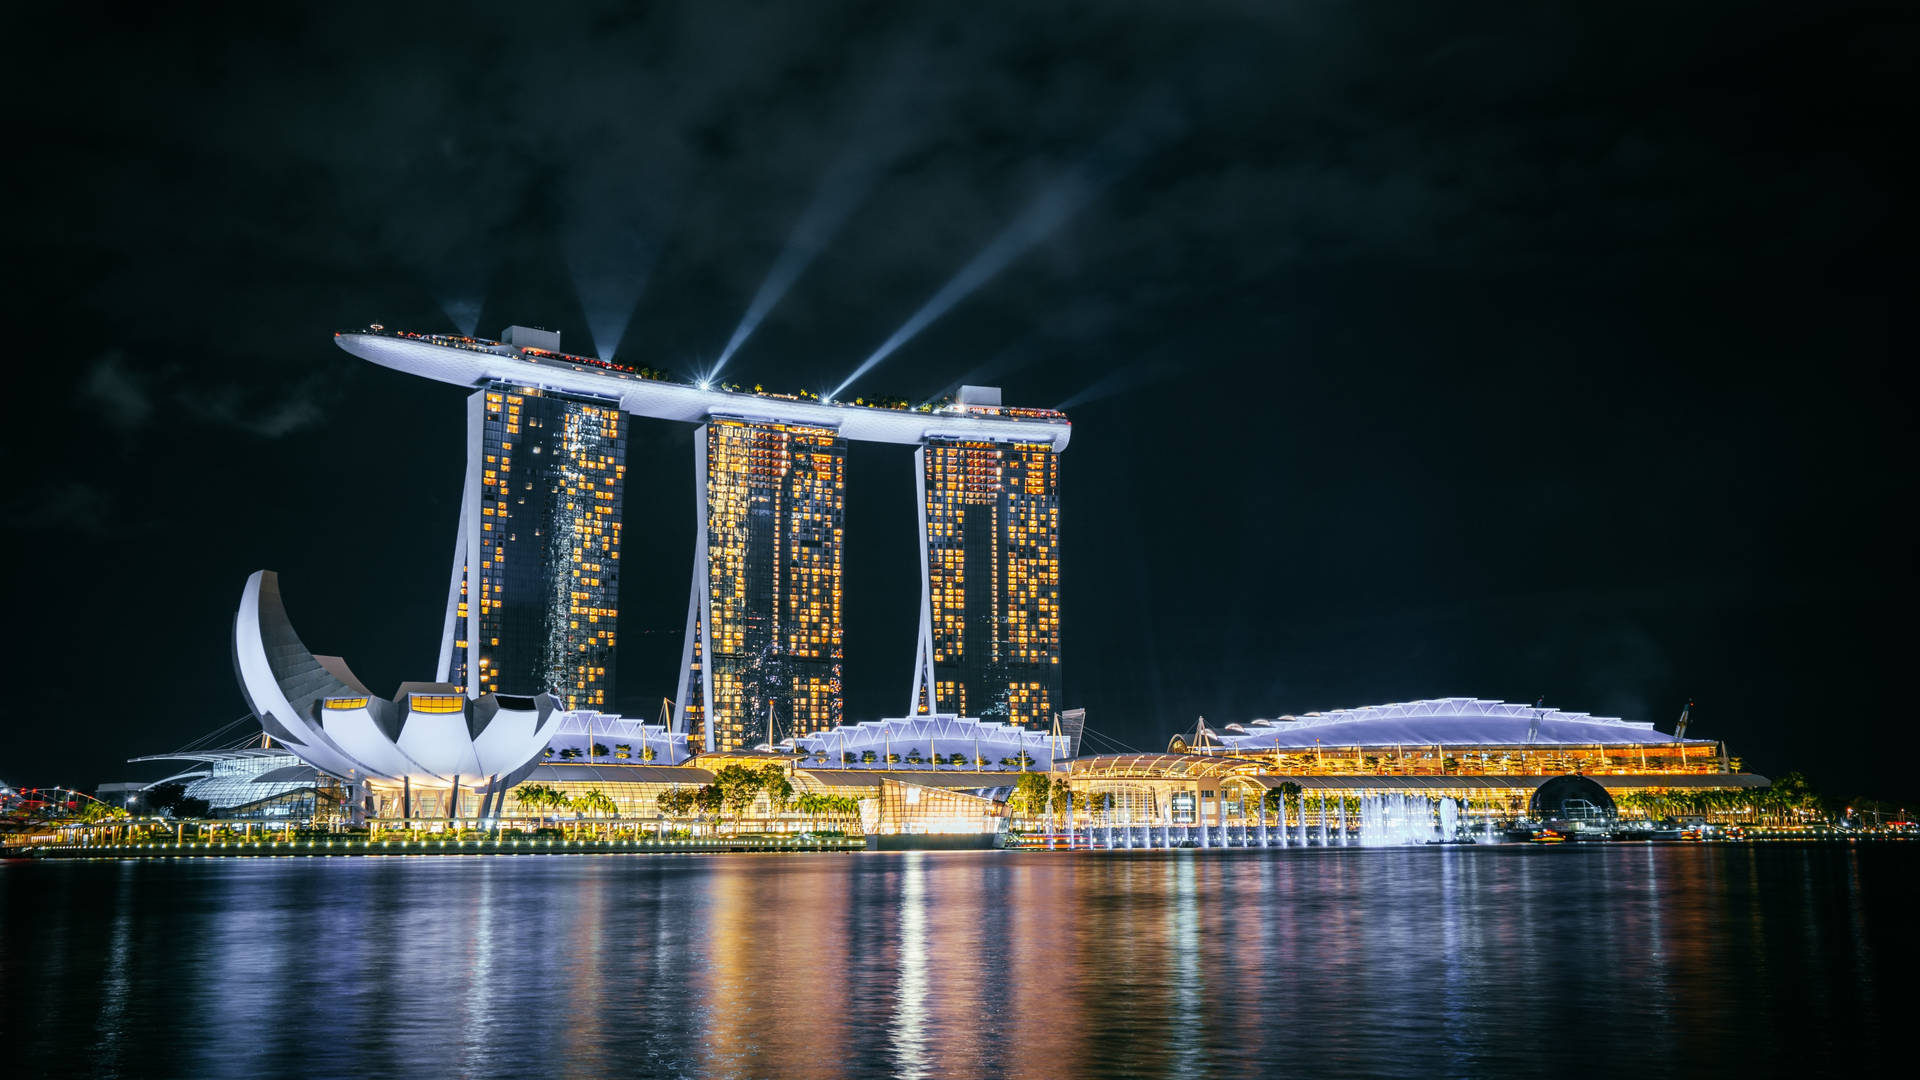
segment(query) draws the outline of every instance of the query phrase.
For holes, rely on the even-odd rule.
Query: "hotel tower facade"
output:
[[[916,453],[921,554],[922,594],[912,705],[914,711],[978,717],[1030,727],[1047,727],[1060,703],[1060,598],[1058,458],[1050,444],[931,437]]]
[[[1059,706],[1058,456],[1072,437],[1068,418],[1058,411],[1003,406],[996,388],[962,387],[954,402],[914,406],[844,403],[675,382],[653,372],[559,352],[559,334],[516,326],[494,339],[388,330],[378,325],[334,335],[339,347],[372,363],[470,389],[467,471],[440,653],[439,679],[472,697],[552,692],[567,709],[613,709],[626,426],[634,416],[697,423],[695,559],[672,724],[696,750],[736,750],[826,730],[843,722],[845,447],[856,440],[916,447],[921,615],[914,666],[913,711],[978,716],[1030,727],[1046,726]]]
[[[842,723],[844,515],[846,444],[834,428],[714,416],[696,433],[697,536],[677,709],[691,744],[711,750],[736,750],[828,729]]]
[[[617,398],[559,390],[523,382],[488,378],[468,398],[467,466],[440,652],[438,679],[476,697],[487,692],[526,696],[549,691],[568,708],[609,709],[613,700],[620,542],[627,420]]]

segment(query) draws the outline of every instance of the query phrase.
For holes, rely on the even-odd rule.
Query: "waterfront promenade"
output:
[[[766,833],[726,837],[636,838],[550,837],[523,835],[457,838],[426,836],[372,839],[351,834],[280,839],[170,840],[123,842],[65,842],[13,845],[0,849],[0,857],[44,859],[159,859],[366,856],[579,855],[846,852],[872,850],[869,837]],[[1697,839],[1615,839],[1578,841],[1572,847],[1740,845],[1784,843],[1846,845],[1913,842],[1920,836],[1911,830],[1817,828],[1749,830],[1742,835]],[[1050,845],[1046,836],[1012,834],[1005,849],[1026,852],[1098,852],[1119,854],[1166,850],[1218,853],[1362,849],[1360,845],[1224,846],[1125,847],[1080,835],[1071,842],[1060,836]],[[1481,847],[1530,846],[1526,840],[1471,845]]]

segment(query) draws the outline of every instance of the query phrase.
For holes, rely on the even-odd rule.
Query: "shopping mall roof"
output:
[[[1673,736],[1657,731],[1652,724],[1476,698],[1456,697],[1310,713],[1236,724],[1210,732],[1220,745],[1232,751],[1311,749],[1315,747],[1607,745],[1673,743]]]

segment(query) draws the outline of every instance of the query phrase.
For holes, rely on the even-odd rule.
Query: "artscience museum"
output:
[[[487,817],[499,796],[525,776],[542,757],[564,714],[551,694],[516,696],[488,693],[470,699],[459,686],[425,682],[403,683],[391,699],[375,696],[338,657],[316,656],[307,649],[290,624],[274,572],[262,570],[248,578],[234,626],[234,659],[241,688],[266,734],[312,766],[349,783],[399,788],[404,816],[413,816],[415,799],[437,803],[438,816],[463,816],[462,795],[477,803],[475,816]]]

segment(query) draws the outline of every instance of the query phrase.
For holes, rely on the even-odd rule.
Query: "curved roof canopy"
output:
[[[1208,777],[1258,773],[1261,767],[1258,762],[1234,757],[1176,753],[1132,753],[1088,756],[1075,759],[1070,765],[1070,774],[1076,777],[1151,778]]]
[[[1656,730],[1652,724],[1476,698],[1454,697],[1340,710],[1261,720],[1210,731],[1214,738],[1231,752],[1302,749],[1315,747],[1601,745],[1676,742],[1671,736]]]

